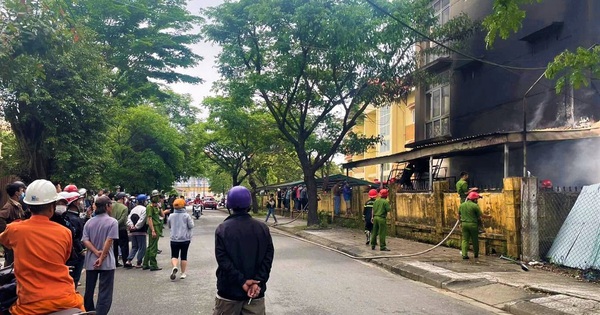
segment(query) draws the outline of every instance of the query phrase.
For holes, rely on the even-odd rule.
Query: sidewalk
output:
[[[494,256],[485,256],[475,259],[463,260],[458,249],[441,246],[423,255],[404,258],[384,258],[367,260],[386,269],[410,279],[448,290],[458,294],[517,315],[538,314],[600,314],[600,284],[581,282],[575,279],[542,270],[538,270],[531,266],[529,272],[522,271],[519,266]],[[387,237],[387,246],[391,252],[380,252],[378,246],[375,251],[365,244],[365,236],[362,231],[334,226],[324,230],[306,230],[306,221],[300,219],[288,224],[290,219],[279,216],[279,225],[271,227],[295,235],[302,238],[343,252],[353,256],[362,257],[416,253],[430,248],[434,245],[391,237]]]

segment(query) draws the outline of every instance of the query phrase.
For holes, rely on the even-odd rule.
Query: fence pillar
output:
[[[539,260],[539,233],[538,210],[537,196],[538,194],[538,182],[536,177],[528,177],[523,178],[522,195],[521,226],[522,248],[522,259],[528,261]]]
[[[445,234],[443,229],[445,221],[444,204],[444,192],[449,192],[449,182],[445,181],[437,181],[433,183],[433,195],[434,201],[436,233],[441,235]]]
[[[522,179],[518,177],[503,178],[503,194],[505,205],[506,226],[504,232],[506,240],[506,254],[513,257],[519,257],[521,253],[521,193]]]
[[[397,188],[395,183],[389,185],[388,194],[388,200],[390,204],[391,216],[390,231],[390,235],[397,236],[397,224],[396,226],[397,218]]]

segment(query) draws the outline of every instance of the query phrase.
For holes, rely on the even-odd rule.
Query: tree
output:
[[[399,95],[409,87],[400,79],[413,72],[418,62],[412,48],[422,39],[395,21],[375,10],[366,1],[294,0],[242,0],[238,2],[229,2],[203,11],[209,22],[203,28],[203,35],[224,48],[217,61],[227,89],[241,91],[237,94],[260,98],[272,116],[283,137],[292,144],[299,160],[309,195],[308,225],[318,225],[315,173],[336,153],[341,142],[368,106],[378,107],[389,103],[385,91],[390,89]],[[381,4],[388,12],[414,22],[420,30],[436,29],[436,20],[433,16],[428,1],[390,1]]]
[[[184,161],[184,153],[181,149],[183,136],[170,124],[169,120],[155,109],[149,106],[137,106],[125,110],[122,114],[117,116],[109,132],[107,147],[111,156],[109,164],[105,166],[104,173],[107,182],[113,185],[118,185],[131,192],[137,193],[150,191],[154,189],[168,190],[182,172]]]
[[[203,148],[207,158],[231,176],[233,186],[240,185],[246,178],[254,193],[258,193],[257,189],[260,181],[264,184],[269,167],[269,160],[268,156],[277,154],[275,146],[281,141],[272,127],[274,123],[272,118],[263,107],[254,104],[247,99],[244,106],[242,106],[229,97],[218,96],[205,99],[203,103],[209,110],[210,114],[207,120],[198,131],[202,133],[196,138],[203,139],[196,145]],[[254,209],[257,210],[257,203],[254,198]]]
[[[10,0],[2,3],[0,10],[8,16],[0,21],[0,35],[3,39],[0,51],[0,104],[4,116],[11,126],[24,164],[24,174],[18,174],[26,180],[41,178],[51,178],[54,173],[73,170],[89,161],[89,157],[97,155],[98,143],[105,128],[107,119],[98,113],[107,112],[110,105],[103,92],[106,82],[107,74],[102,58],[96,53],[100,48],[94,40],[93,34],[83,27],[79,29],[80,37],[72,34],[73,24],[66,20],[60,2],[52,1],[24,1]]]
[[[192,51],[189,46],[201,40],[199,34],[193,32],[193,27],[201,23],[201,18],[191,14],[186,8],[186,0],[124,0],[120,1],[108,0],[82,0],[68,10],[75,19],[84,21],[85,25],[97,33],[99,42],[103,44],[102,54],[113,73],[113,78],[108,89],[113,97],[117,98],[125,105],[136,105],[153,97],[162,100],[175,95],[161,88],[160,82],[172,83],[176,82],[201,83],[201,78],[181,73],[179,69],[192,67],[203,59]]]
[[[600,76],[600,46],[595,45],[591,47],[579,47],[574,52],[568,50],[558,54],[548,66],[545,74],[548,79],[552,79],[557,78],[556,85],[556,92],[560,93],[565,86],[572,86],[579,89],[582,85],[588,86],[591,80]],[[484,19],[483,24],[488,31],[485,40],[488,48],[492,47],[497,37],[505,40],[513,33],[515,33],[522,28],[522,22],[526,17],[526,11],[522,8],[526,5],[543,2],[540,0],[494,0],[493,13]]]

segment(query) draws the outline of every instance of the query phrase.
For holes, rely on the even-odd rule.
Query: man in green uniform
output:
[[[460,179],[456,184],[456,189],[460,199],[460,203],[461,203],[465,202],[469,191],[467,181],[469,176],[467,172],[461,172],[460,175]]]
[[[459,208],[459,216],[462,228],[462,259],[469,259],[468,255],[469,243],[470,241],[473,245],[474,258],[477,258],[479,254],[478,233],[478,223],[482,217],[482,213],[477,203],[478,199],[483,198],[476,192],[470,192],[467,197],[467,201],[461,204]]]
[[[372,224],[373,222],[373,230],[371,234],[371,247],[374,251],[376,244],[377,237],[379,234],[380,248],[381,251],[391,251],[386,247],[387,225],[387,214],[391,209],[389,202],[387,199],[388,193],[388,189],[382,189],[379,193],[381,198],[376,200],[373,205],[373,209],[371,219]]]
[[[151,194],[151,204],[146,207],[146,212],[148,223],[148,232],[149,238],[147,250],[143,260],[142,269],[146,270],[149,269],[152,271],[162,270],[162,268],[158,267],[156,258],[158,251],[158,242],[162,231],[163,225],[161,215],[162,211],[159,204],[160,198],[160,193],[155,189]]]
[[[119,239],[113,241],[113,249],[116,263],[116,267],[126,266],[126,268],[130,268],[133,266],[127,264],[127,258],[129,255],[129,240],[127,230],[127,226],[128,210],[126,205],[125,207],[125,201],[126,195],[124,192],[120,192],[115,195],[112,207],[112,211],[111,216],[118,221]],[[119,254],[119,246],[121,250],[121,254],[123,265],[120,264],[118,260]]]

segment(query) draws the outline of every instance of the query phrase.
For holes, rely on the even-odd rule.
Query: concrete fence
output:
[[[481,211],[491,217],[483,220],[485,233],[480,234],[480,247],[483,253],[500,253],[530,261],[544,259],[556,236],[579,195],[577,189],[564,189],[555,190],[541,189],[537,178],[531,177],[525,178],[513,177],[503,179],[503,189],[479,192],[484,198],[479,200]],[[448,234],[458,219],[459,196],[454,192],[450,192],[448,182],[434,182],[433,192],[412,192],[400,191],[390,194],[390,202],[392,210],[388,217],[389,227],[389,235],[431,243],[438,243]],[[342,199],[340,216],[333,216],[333,197],[330,192],[319,192],[318,211],[327,215],[332,223],[361,229],[364,225],[362,218],[363,205],[368,199],[368,187],[354,187],[351,203],[351,216],[346,216],[347,203]],[[457,229],[446,243],[447,246],[460,247],[460,229]],[[262,195],[258,203],[265,209],[267,197]],[[392,186],[389,191],[395,191],[396,187]],[[277,213],[282,214],[281,208]]]

